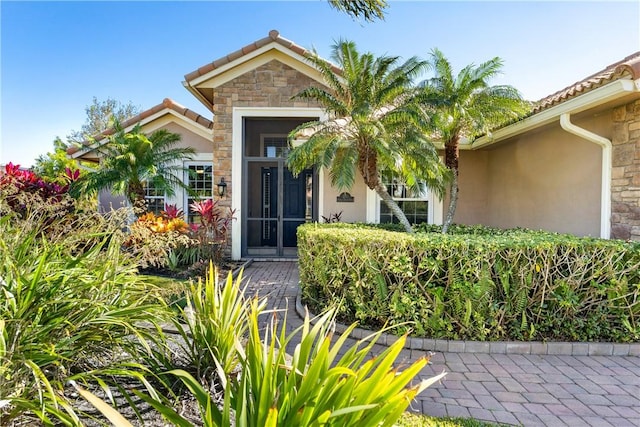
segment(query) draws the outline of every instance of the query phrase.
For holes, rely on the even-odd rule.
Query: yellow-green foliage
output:
[[[357,320],[366,326],[377,328],[388,322],[392,324],[413,323],[397,327],[401,333],[410,327],[415,335],[453,339],[593,340],[632,341],[640,338],[640,245],[622,242],[522,230],[496,230],[479,227],[458,227],[454,234],[443,235],[437,232],[420,232],[414,235],[377,229],[370,226],[342,224],[308,224],[297,229],[303,301],[318,311],[338,303],[340,318],[347,321]]]

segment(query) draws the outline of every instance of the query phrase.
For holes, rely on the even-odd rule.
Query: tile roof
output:
[[[199,114],[181,105],[169,98],[165,98],[162,103],[144,111],[135,116],[128,119],[121,123],[121,124],[124,129],[158,113],[165,109],[170,109],[192,121],[201,125],[208,129],[213,129],[213,122]],[[94,136],[94,139],[98,141],[113,133],[114,129],[110,128]],[[67,153],[71,155],[83,148],[87,148],[86,146],[80,148],[76,147],[72,147],[67,150]]]
[[[224,65],[232,62],[270,43],[275,42],[302,56],[306,56],[312,52],[287,39],[283,38],[277,30],[271,30],[267,36],[247,45],[242,48],[201,67],[194,71],[185,75],[185,80],[188,82],[206,74]],[[332,64],[332,68],[338,73],[343,72],[340,68]]]
[[[532,112],[534,114],[566,101],[616,80],[629,77],[634,80],[640,78],[640,50],[594,74],[546,97],[536,102]]]

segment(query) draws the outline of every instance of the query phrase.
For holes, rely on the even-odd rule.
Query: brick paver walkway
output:
[[[446,370],[448,374],[445,380],[422,393],[412,405],[412,410],[435,416],[470,417],[481,420],[527,426],[640,426],[640,357],[604,356],[565,356],[464,353],[434,353],[429,366],[424,369],[420,376],[428,377]],[[297,263],[293,261],[276,261],[272,262],[255,262],[246,269],[244,275],[248,280],[249,292],[257,292],[262,296],[268,296],[270,308],[287,309],[289,327],[296,327],[301,321],[295,310],[299,279]],[[406,349],[402,354],[406,361],[423,356],[425,352]]]

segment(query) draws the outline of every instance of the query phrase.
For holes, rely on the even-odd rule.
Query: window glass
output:
[[[147,210],[157,215],[164,210],[165,206],[165,194],[156,189],[152,182],[143,182],[145,194],[145,199],[147,203]]]
[[[213,169],[211,164],[204,163],[202,164],[192,164],[188,166],[188,186],[191,190],[193,194],[189,195],[188,194],[186,210],[188,212],[187,217],[188,223],[199,223],[200,219],[199,215],[191,212],[190,205],[195,202],[207,199],[213,199]]]
[[[428,195],[425,191],[421,193],[414,193],[404,183],[401,178],[389,173],[383,173],[383,183],[386,187],[389,193],[397,203],[411,224],[418,224],[428,222]],[[399,223],[398,219],[393,214],[386,204],[381,199],[380,204],[380,223]]]

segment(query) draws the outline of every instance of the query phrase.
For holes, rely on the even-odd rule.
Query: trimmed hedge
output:
[[[359,321],[362,326],[376,329],[388,324],[397,325],[398,334],[410,330],[413,335],[433,338],[487,340],[566,340],[632,342],[640,340],[640,244],[517,229],[507,230],[459,226],[450,234],[442,235],[437,227],[427,226],[414,235],[385,230],[369,225],[339,224],[306,224],[297,229],[302,300],[317,312],[338,304],[339,317],[346,322]]]

